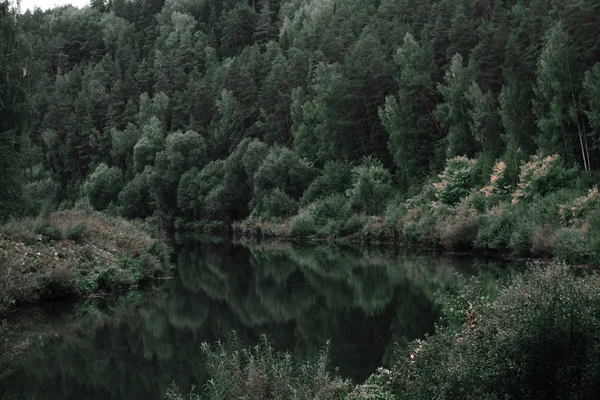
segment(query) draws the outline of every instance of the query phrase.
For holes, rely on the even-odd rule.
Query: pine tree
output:
[[[411,34],[406,34],[403,45],[398,49],[395,59],[400,71],[396,79],[398,90],[397,95],[388,97],[379,111],[380,118],[390,137],[388,147],[394,158],[402,187],[406,189],[419,183],[432,167],[437,169],[436,150],[436,144],[442,139],[444,134],[433,112],[437,104],[433,78],[435,71],[435,67],[431,50],[419,44]]]
[[[27,78],[18,49],[18,38],[17,34],[18,26],[16,10],[10,10],[8,1],[1,1],[0,6],[0,221],[5,219],[18,211],[21,203],[22,189],[21,173],[22,169],[22,134],[27,112],[27,102],[28,98],[25,88]]]

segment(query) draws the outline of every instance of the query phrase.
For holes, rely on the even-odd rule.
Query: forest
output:
[[[90,0],[89,6],[23,10],[17,1],[0,0],[0,316],[11,315],[18,306],[59,298],[83,299],[140,288],[144,283],[171,280],[155,306],[142,310],[116,306],[116,322],[108,323],[99,308],[84,306],[85,325],[67,324],[46,345],[25,357],[29,338],[8,324],[0,323],[0,342],[15,346],[0,354],[0,383],[17,384],[18,362],[30,361],[34,375],[21,375],[23,387],[36,396],[35,380],[59,391],[73,389],[56,377],[77,377],[82,392],[126,398],[120,390],[140,391],[142,399],[155,388],[157,368],[173,365],[160,381],[161,394],[172,400],[201,398],[192,386],[210,375],[201,390],[205,398],[290,399],[594,399],[600,386],[600,275],[587,271],[600,263],[600,2],[593,0]],[[420,248],[514,258],[556,259],[553,263],[531,262],[524,273],[491,284],[478,276],[438,294],[445,270],[420,268],[415,261],[400,269],[397,258],[371,253],[361,259],[303,245],[316,242],[385,244],[392,253]],[[305,337],[357,336],[362,344],[374,340],[370,330],[383,322],[415,332],[414,336],[386,332],[370,351],[371,376],[333,373],[327,360],[355,354],[335,345],[310,355],[278,353],[278,334]],[[240,241],[276,237],[275,253],[256,246],[241,251],[245,265],[227,250],[179,252],[177,267],[169,248],[149,232],[164,236],[230,234]],[[249,348],[244,341],[199,348],[197,332],[207,330],[207,340],[221,339],[231,325],[248,337],[269,326],[276,335]],[[198,354],[197,366],[181,365],[173,355],[182,336],[194,336],[192,355]],[[119,362],[125,353],[140,374],[116,387],[105,377],[132,371]],[[64,349],[98,356],[66,363]],[[427,315],[438,322],[429,330],[411,325]],[[89,331],[101,346],[94,348],[82,338]],[[359,306],[344,310],[351,298]],[[386,311],[378,324],[374,312]]]
[[[6,1],[2,7],[1,157],[0,215],[39,215],[56,209],[91,208],[127,218],[148,219],[166,228],[224,231],[234,230],[245,235],[277,236],[299,240],[338,240],[410,243],[452,250],[472,250],[516,255],[553,256],[579,263],[598,263],[600,243],[597,181],[600,150],[600,7],[594,0],[448,0],[413,2],[406,0],[203,0],[92,0],[89,6],[15,11]]]

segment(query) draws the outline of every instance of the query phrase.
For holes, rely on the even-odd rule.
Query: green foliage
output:
[[[28,95],[26,91],[26,84],[30,80],[23,76],[22,68],[25,54],[19,50],[23,40],[19,36],[20,28],[14,19],[14,12],[9,1],[1,1],[0,6],[0,69],[1,73],[0,82],[0,221],[20,211],[22,198],[22,170],[23,166],[22,145],[22,134],[28,111]]]
[[[317,230],[317,224],[314,218],[310,213],[306,212],[301,212],[295,216],[290,219],[290,228],[292,236],[301,239],[307,239],[316,234]]]
[[[117,200],[120,192],[124,184],[124,180],[122,172],[115,167],[109,167],[105,164],[100,164],[96,169],[89,177],[84,187],[84,190],[89,199],[91,205],[98,210],[104,210],[113,202]]]
[[[35,233],[39,234],[46,240],[53,241],[57,241],[62,239],[63,233],[61,229],[57,226],[49,222],[45,221],[36,228]]]
[[[206,396],[211,399],[224,398],[283,399],[341,399],[349,391],[350,383],[346,381],[331,375],[328,370],[328,347],[322,350],[317,358],[303,363],[296,360],[289,354],[277,352],[264,336],[259,345],[253,348],[244,348],[234,335],[227,345],[219,344],[211,347],[207,344],[203,344],[203,350],[206,356],[206,365],[211,381],[206,389]]]
[[[371,157],[367,157],[363,161],[361,165],[357,166],[352,169],[352,186],[346,193],[349,202],[349,206],[353,211],[366,213],[368,215],[377,215],[383,212],[386,203],[392,191],[391,180],[391,176],[388,170],[384,168],[380,161]]]
[[[84,241],[88,236],[88,232],[87,227],[83,224],[78,224],[73,227],[68,229],[65,233],[66,238],[75,242],[80,243]]]
[[[320,198],[337,194],[344,194],[349,189],[352,182],[352,175],[350,165],[340,162],[326,162],[320,175],[315,178],[303,194],[302,201],[303,204],[308,204]]]
[[[151,215],[154,209],[154,205],[150,193],[148,182],[149,169],[141,173],[136,175],[131,181],[127,182],[121,191],[118,196],[119,213],[125,217],[130,218],[144,218]]]
[[[476,160],[467,158],[462,156],[459,156],[448,160],[444,171],[439,175],[440,181],[433,184],[435,191],[436,199],[445,204],[450,205],[454,205],[459,202],[461,198],[466,197],[469,193],[479,182],[480,178],[480,174],[478,169]]]
[[[542,155],[538,154],[531,157],[529,161],[521,166],[518,188],[513,195],[513,202],[527,201],[547,194],[569,185],[576,173],[576,169],[566,169],[560,156],[556,155],[543,157]]]
[[[296,153],[285,148],[274,147],[268,154],[254,175],[253,179],[254,187],[253,203],[254,207],[254,212],[260,215],[283,216],[281,215],[274,215],[282,211],[291,211],[293,202],[298,201],[312,180],[314,172],[312,167],[303,159],[299,157]],[[269,205],[279,209],[280,210],[268,209]]]
[[[460,311],[464,322],[457,333],[454,328],[439,327],[435,335],[406,349],[392,384],[396,396],[407,399],[450,398],[480,399],[485,398],[517,398],[533,399],[550,394],[558,398],[584,398],[592,396],[598,383],[598,312],[600,305],[597,295],[599,281],[596,275],[579,276],[561,263],[548,266],[533,265],[529,271],[502,290],[496,300],[475,299],[456,304],[456,311]]]
[[[287,218],[293,215],[297,212],[298,208],[297,202],[280,189],[276,188],[264,194],[262,200],[262,216],[266,217],[283,218]]]

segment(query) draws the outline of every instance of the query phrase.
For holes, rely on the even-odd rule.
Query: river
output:
[[[276,348],[294,353],[300,359],[313,356],[330,340],[332,365],[345,377],[359,382],[391,359],[394,342],[419,338],[433,331],[441,313],[436,294],[442,287],[457,284],[458,276],[477,276],[492,288],[498,278],[518,268],[502,263],[459,256],[406,252],[397,254],[382,249],[326,246],[306,247],[284,244],[247,245],[227,243],[211,243],[187,239],[176,245],[176,269],[174,277],[149,290],[132,292],[116,298],[89,299],[82,303],[54,303],[21,312],[12,323],[17,327],[17,334],[27,345],[20,358],[23,362],[0,382],[0,393],[12,391],[31,399],[130,399],[160,399],[168,386],[174,382],[184,391],[203,384],[207,380],[200,344],[206,342],[227,341],[234,330],[243,343],[256,344],[262,335],[267,335]]]

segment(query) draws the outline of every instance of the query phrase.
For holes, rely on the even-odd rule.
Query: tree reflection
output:
[[[261,334],[268,334],[279,349],[292,351],[300,358],[312,356],[330,339],[332,344],[331,362],[347,377],[363,379],[388,360],[394,341],[421,337],[432,330],[441,312],[434,295],[439,286],[454,279],[456,261],[419,255],[392,255],[377,251],[360,251],[326,247],[308,248],[284,245],[274,247],[225,244],[205,244],[192,240],[179,242],[176,278],[167,282],[163,288],[147,295],[124,299],[108,304],[89,304],[80,318],[69,317],[60,334],[32,347],[25,367],[10,379],[18,380],[29,398],[62,399],[159,399],[168,385],[175,380],[183,391],[206,380],[199,344],[227,338],[233,329],[244,343],[255,344]]]

